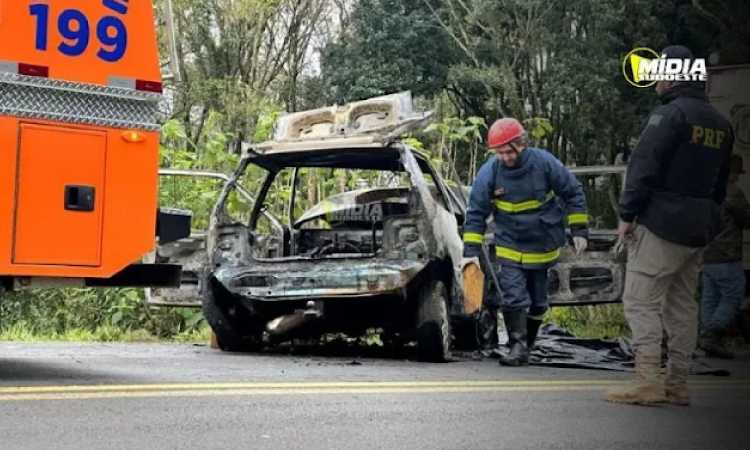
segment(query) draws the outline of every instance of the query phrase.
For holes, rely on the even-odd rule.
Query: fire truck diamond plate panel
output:
[[[0,74],[0,114],[20,117],[108,127],[155,131],[159,131],[158,116],[158,106],[162,95],[100,86],[95,86],[13,75]]]

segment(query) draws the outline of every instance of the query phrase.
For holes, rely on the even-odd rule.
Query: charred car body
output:
[[[370,328],[380,328],[393,337],[416,340],[421,360],[440,361],[448,359],[455,334],[466,328],[478,346],[482,336],[492,336],[491,327],[478,337],[476,326],[479,318],[492,316],[486,311],[464,311],[458,268],[462,250],[460,232],[464,211],[462,204],[423,155],[398,140],[404,132],[424,125],[432,114],[412,113],[409,92],[351,104],[281,117],[272,141],[245,149],[241,163],[216,206],[207,247],[209,258],[203,289],[203,311],[222,348],[242,350],[259,346],[264,333],[279,340],[338,331],[357,336]],[[375,187],[364,187],[327,196],[309,208],[299,208],[297,202],[309,194],[310,174],[318,170],[318,181],[338,181],[342,172],[351,176],[361,170],[375,176]],[[264,173],[247,223],[237,222],[227,210],[227,201],[235,185],[254,170]],[[273,209],[280,196],[269,194],[278,183],[289,187],[284,218],[275,218],[264,231],[259,223],[260,215]],[[309,183],[300,182],[307,175]]]
[[[395,342],[416,341],[421,361],[448,361],[452,348],[475,349],[496,344],[496,322],[499,294],[493,267],[492,223],[489,227],[481,265],[485,275],[484,305],[474,305],[464,299],[459,268],[463,247],[461,236],[469,188],[447,184],[425,156],[400,140],[402,134],[425,126],[433,114],[413,112],[411,94],[406,92],[341,106],[290,114],[280,118],[271,141],[243,147],[241,164],[227,181],[212,212],[209,229],[183,242],[159,249],[156,259],[185,264],[182,289],[150,290],[149,303],[163,305],[201,306],[222,350],[243,351],[259,349],[265,342],[314,337],[335,331],[358,336],[375,327]],[[608,251],[617,232],[592,230],[592,241],[586,254],[574,260],[573,253],[564,248],[559,266],[553,268],[551,300],[557,304],[593,303],[619,301],[622,282],[621,266]]]

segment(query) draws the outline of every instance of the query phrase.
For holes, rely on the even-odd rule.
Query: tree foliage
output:
[[[423,6],[420,0],[361,0],[356,2],[342,32],[322,50],[321,70],[332,87],[334,101],[351,101],[411,89],[415,95],[432,96],[441,91],[446,83],[448,65],[451,61],[452,50],[446,34]]]

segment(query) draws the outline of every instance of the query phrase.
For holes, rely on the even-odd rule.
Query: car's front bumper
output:
[[[361,259],[320,259],[305,261],[279,261],[267,262],[259,261],[250,267],[229,267],[216,269],[214,276],[231,293],[250,299],[264,301],[346,297],[374,296],[395,293],[405,288],[411,281],[426,265],[421,261],[399,260],[391,260],[379,258]]]

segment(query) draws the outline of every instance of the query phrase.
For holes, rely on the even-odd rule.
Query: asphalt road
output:
[[[203,346],[136,344],[30,344],[0,343],[0,449],[17,450],[40,449],[112,450],[121,449],[407,449],[565,449],[596,450],[631,449],[745,449],[750,438],[750,355],[720,365],[732,371],[732,377],[693,376],[694,404],[690,408],[616,406],[603,401],[603,390],[631,376],[619,372],[531,367],[509,369],[499,367],[494,360],[427,364],[398,359],[311,356],[226,354]]]

